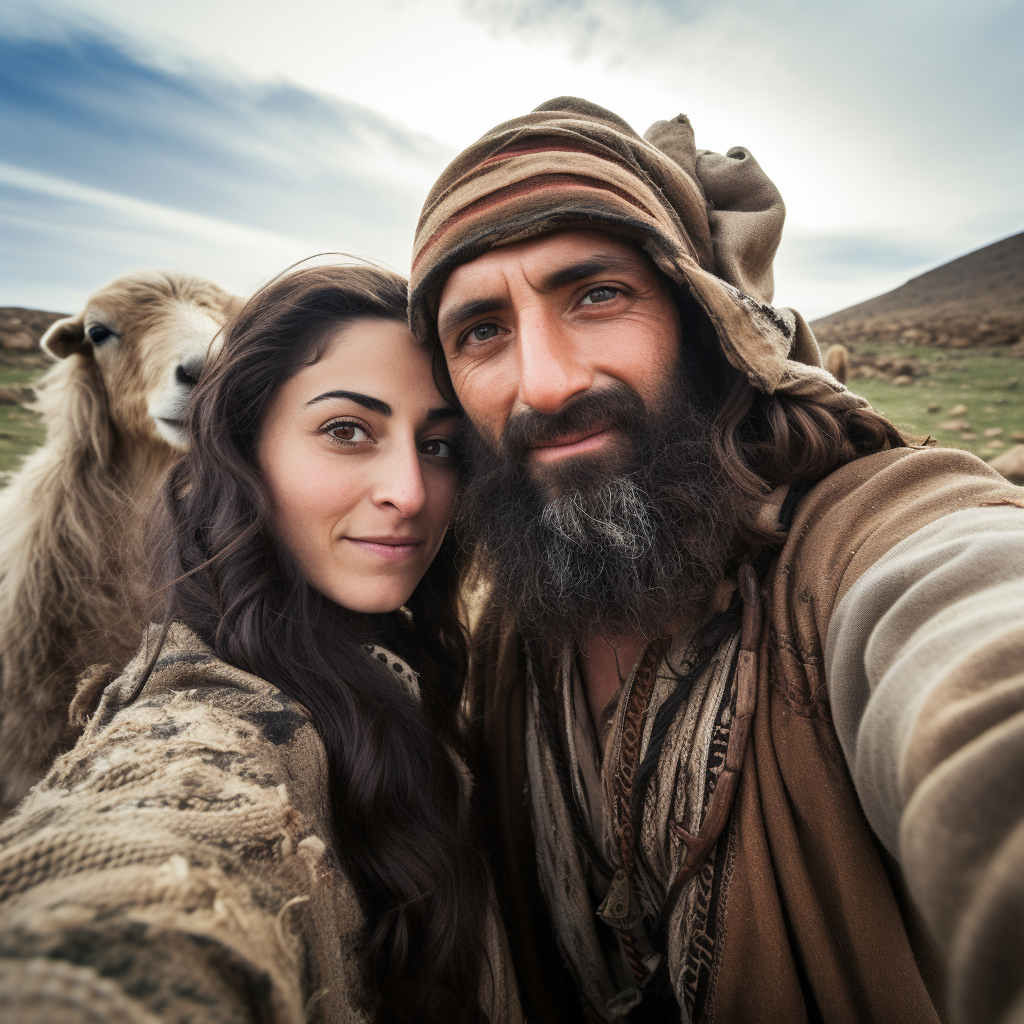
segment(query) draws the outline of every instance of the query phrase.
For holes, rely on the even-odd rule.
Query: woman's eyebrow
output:
[[[433,422],[439,420],[454,418],[462,418],[462,411],[452,407],[442,407],[429,410],[426,418],[427,422]]]
[[[381,400],[360,393],[342,390],[333,390],[317,396],[306,403],[307,406],[321,401],[335,398],[351,400],[369,410],[385,416],[392,416],[392,407]]]

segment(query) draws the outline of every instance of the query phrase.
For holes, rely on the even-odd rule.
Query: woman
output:
[[[164,488],[168,615],[121,677],[106,688],[79,744],[59,761],[0,831],[0,1010],[17,1020],[232,1021],[518,1021],[519,1009],[483,866],[471,838],[466,772],[454,754],[466,647],[456,613],[455,545],[444,537],[457,489],[454,411],[433,382],[429,357],[406,328],[406,284],[395,275],[364,266],[301,269],[261,290],[227,328],[221,353],[194,393],[188,424],[193,443]],[[85,683],[72,712],[92,703]]]

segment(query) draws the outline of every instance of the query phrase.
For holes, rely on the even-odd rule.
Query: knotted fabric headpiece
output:
[[[726,358],[760,391],[810,395],[833,406],[866,405],[822,369],[817,343],[802,317],[792,309],[773,309],[773,262],[786,212],[780,193],[747,150],[735,147],[725,156],[696,149],[691,125],[684,115],[654,124],[643,139],[620,117],[591,102],[564,96],[543,104],[531,113],[497,126],[456,158],[435,183],[425,203],[416,232],[411,275],[410,316],[412,331],[423,341],[436,344],[436,303],[446,278],[456,268],[493,249],[560,230],[601,230],[636,242],[671,281],[687,290],[709,316]]]

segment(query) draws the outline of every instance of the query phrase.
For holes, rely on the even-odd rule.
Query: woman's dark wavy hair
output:
[[[406,605],[412,615],[359,616],[342,609],[312,588],[270,530],[270,503],[256,464],[258,433],[269,401],[289,376],[320,358],[333,331],[354,322],[378,319],[405,323],[408,285],[399,275],[370,267],[343,265],[300,269],[272,282],[250,299],[225,329],[223,348],[195,390],[187,415],[192,447],[171,472],[163,492],[166,620],[186,623],[222,660],[267,680],[307,709],[326,749],[330,798],[339,851],[367,919],[361,948],[383,1020],[401,1022],[480,1020],[478,1004],[486,897],[485,873],[474,844],[458,771],[445,746],[457,744],[457,725],[467,645],[457,613],[458,543],[449,536]],[[416,704],[390,670],[365,652],[372,639],[409,658],[420,673],[422,705]]]

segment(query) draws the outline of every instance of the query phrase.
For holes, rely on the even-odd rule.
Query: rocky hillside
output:
[[[32,349],[38,347],[39,341],[46,330],[52,323],[69,315],[65,313],[57,313],[14,307],[0,307],[0,348],[11,349]]]
[[[996,347],[1024,357],[1024,232],[975,251],[932,270],[887,293],[815,321],[812,326],[822,347],[835,343],[886,341],[951,348]]]

